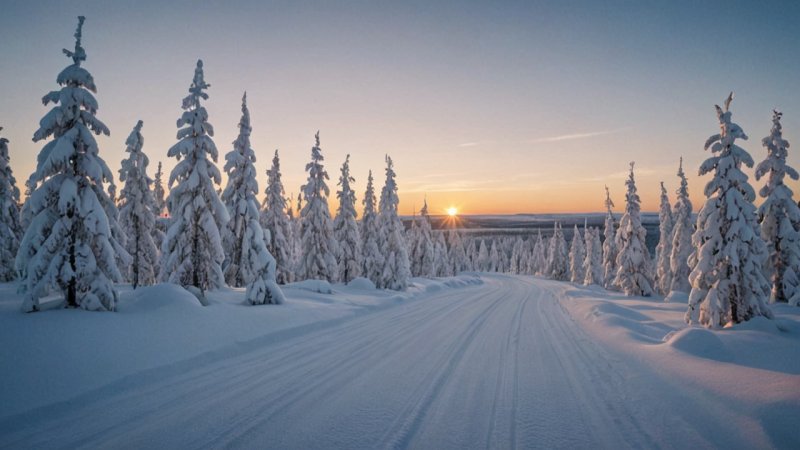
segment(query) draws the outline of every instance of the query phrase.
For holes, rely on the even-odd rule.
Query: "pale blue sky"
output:
[[[792,143],[790,163],[800,167],[800,26],[800,2],[609,1],[599,2],[156,2],[33,2],[4,2],[0,19],[0,125],[10,144],[13,167],[20,183],[31,172],[40,144],[30,142],[39,120],[46,112],[39,99],[56,86],[55,75],[70,62],[60,51],[72,47],[77,14],[85,14],[84,44],[89,58],[85,64],[98,84],[99,117],[111,128],[111,137],[100,139],[101,153],[115,169],[124,155],[124,140],[138,119],[144,120],[145,152],[172,168],[165,151],[175,142],[175,124],[198,57],[204,60],[211,99],[206,103],[220,153],[228,152],[237,132],[241,93],[247,89],[262,190],[266,179],[264,172],[275,148],[280,148],[287,192],[298,192],[315,131],[319,130],[333,186],[343,157],[349,152],[360,198],[370,167],[382,186],[383,155],[388,152],[396,161],[403,213],[410,213],[426,192],[435,213],[454,203],[467,213],[601,211],[604,184],[608,184],[621,207],[628,161],[636,160],[640,192],[647,210],[657,209],[658,181],[664,180],[673,192],[678,157],[684,155],[696,208],[701,202],[702,181],[693,174],[706,155],[701,144],[718,129],[713,106],[735,89],[734,118],[751,137],[743,145],[759,161],[765,155],[759,140],[769,132],[772,107],[783,110],[785,135]]]

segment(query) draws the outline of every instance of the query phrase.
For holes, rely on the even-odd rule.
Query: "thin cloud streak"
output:
[[[577,133],[562,135],[531,140],[527,143],[547,143],[558,142],[568,140],[584,139],[588,138],[608,135],[620,133],[628,130],[628,128],[624,128],[620,129],[581,133]]]

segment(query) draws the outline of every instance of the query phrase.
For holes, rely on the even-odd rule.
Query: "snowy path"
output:
[[[730,431],[710,399],[675,387],[670,405],[681,404],[681,412],[665,408],[650,388],[656,375],[641,362],[620,359],[588,338],[559,304],[551,282],[499,275],[486,277],[486,284],[436,293],[424,299],[286,334],[243,351],[215,352],[215,356],[148,371],[71,400],[0,421],[0,446],[12,448],[80,447],[107,448],[196,448],[200,447],[299,448],[637,448],[710,446],[700,432],[722,447],[742,445]]]

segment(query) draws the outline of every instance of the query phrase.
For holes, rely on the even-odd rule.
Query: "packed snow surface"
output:
[[[687,326],[682,322],[686,303],[631,297],[533,277],[480,273],[435,280],[414,279],[407,293],[371,290],[357,279],[352,286],[333,284],[328,291],[301,284],[285,287],[286,305],[246,306],[242,290],[213,291],[205,308],[185,290],[169,284],[134,290],[123,289],[116,314],[56,309],[26,315],[19,312],[20,299],[11,283],[0,287],[0,448],[95,448],[466,448],[800,448],[800,307],[774,306],[776,320],[761,318],[720,331]]]

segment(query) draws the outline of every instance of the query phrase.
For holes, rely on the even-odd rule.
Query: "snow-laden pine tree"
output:
[[[473,264],[474,270],[484,272],[488,271],[489,263],[489,251],[484,240],[481,239],[478,247],[478,251]]]
[[[523,255],[524,242],[521,237],[518,236],[514,242],[511,253],[509,264],[509,273],[516,274],[521,274],[522,261]]]
[[[462,235],[454,222],[448,233],[448,257],[449,267],[446,273],[451,276],[457,275],[463,271],[468,270],[469,262]]]
[[[493,239],[489,252],[489,257],[488,272],[503,272],[503,262],[497,239]]]
[[[280,284],[285,284],[293,281],[294,275],[294,231],[291,216],[291,206],[287,205],[284,188],[281,178],[279,151],[275,150],[272,162],[271,168],[267,170],[267,185],[260,220],[262,228],[266,230],[264,234],[269,252],[276,259],[276,281]]]
[[[398,210],[399,200],[392,159],[387,154],[386,159],[386,179],[381,194],[379,205],[379,213],[378,220],[379,224],[380,248],[384,255],[384,265],[377,287],[398,290],[406,290],[411,274],[407,246],[404,238],[405,232],[403,225],[398,216]]]
[[[161,217],[165,214],[166,210],[165,192],[163,184],[163,173],[161,160],[158,163],[157,169],[153,183],[153,211],[156,217]]]
[[[18,188],[9,163],[8,144],[8,139],[0,137],[0,282],[7,282],[16,278],[16,273],[14,262],[22,235],[19,213],[20,209],[20,192]]]
[[[223,247],[225,251],[225,260],[223,264],[224,275],[227,283],[235,287],[246,287],[245,297],[249,304],[283,304],[283,295],[276,282],[276,261],[267,249],[268,232],[261,227],[259,208],[256,198],[258,187],[256,180],[255,153],[250,144],[250,136],[252,129],[245,94],[242,99],[242,116],[238,125],[239,129],[238,137],[233,143],[233,149],[225,155],[226,162],[224,169],[229,177],[221,198],[227,210],[230,219],[223,231]]]
[[[586,248],[584,243],[584,239],[581,235],[580,231],[575,224],[569,254],[570,281],[574,283],[582,283],[585,276],[584,265],[584,261],[586,257]]]
[[[300,193],[297,194],[297,202],[295,212],[291,220],[292,227],[292,231],[291,235],[292,239],[292,280],[297,281],[300,277],[300,272],[299,268],[300,258],[302,254],[302,188]],[[289,196],[293,198],[293,193]]]
[[[450,268],[445,235],[443,231],[434,231],[434,266],[435,276],[440,277],[448,276],[449,266]]]
[[[569,266],[569,256],[566,241],[560,223],[554,223],[554,233],[549,242],[549,249],[547,263],[547,276],[555,280],[566,281],[570,279]]]
[[[355,278],[360,276],[362,263],[361,238],[357,220],[356,205],[356,196],[350,184],[356,180],[350,175],[349,160],[350,155],[348,154],[342,166],[338,185],[341,189],[337,191],[337,197],[339,201],[339,205],[334,223],[334,234],[337,244],[336,256],[338,265],[338,280],[346,284]]]
[[[411,267],[412,275],[419,277],[431,277],[436,276],[435,267],[435,246],[432,234],[430,219],[428,212],[427,200],[425,198],[419,217],[419,222],[416,229],[415,238],[410,249]]]
[[[772,313],[766,303],[771,286],[762,272],[768,249],[758,232],[756,210],[753,204],[755,193],[741,169],[742,163],[751,168],[754,163],[750,155],[735,143],[736,139],[748,139],[741,127],[731,121],[730,104],[733,98],[732,92],[724,103],[724,110],[717,105],[716,109],[721,132],[710,137],[703,148],[710,149],[713,155],[702,163],[698,174],[703,175],[713,171],[713,178],[705,187],[706,202],[698,213],[696,230],[692,238],[694,250],[689,259],[689,264],[692,269],[689,278],[691,289],[688,308],[685,318],[687,322],[700,324],[709,327],[721,327],[731,323],[740,323],[756,316],[771,317]]]
[[[537,236],[534,243],[529,239],[525,249],[527,257],[526,273],[530,275],[545,275],[547,268],[547,260],[545,250],[547,242],[543,239],[540,228],[537,232]]]
[[[615,226],[615,221],[612,208],[615,206],[610,196],[609,186],[605,186],[606,195],[605,205],[607,209],[604,225],[604,238],[602,246],[603,252],[603,281],[602,285],[607,289],[613,288],[613,281],[616,275],[617,270],[616,261],[618,251],[615,240],[616,235]]]
[[[155,227],[155,216],[152,208],[155,203],[150,188],[152,181],[146,174],[149,158],[142,152],[143,138],[141,131],[143,123],[140,119],[126,140],[126,151],[129,155],[128,159],[122,161],[122,166],[120,170],[120,182],[126,183],[120,192],[119,207],[119,220],[123,233],[127,236],[126,250],[132,258],[132,263],[127,266],[127,279],[135,290],[139,286],[146,286],[154,284],[158,273],[158,250],[154,238],[157,234]]]
[[[758,181],[767,174],[766,184],[760,189],[760,195],[766,199],[758,209],[760,219],[761,235],[767,246],[769,257],[767,261],[768,275],[772,284],[770,301],[775,302],[787,302],[794,305],[800,305],[800,209],[792,199],[793,193],[783,181],[787,175],[794,180],[798,180],[798,172],[786,163],[789,143],[782,137],[781,112],[774,111],[772,120],[773,124],[769,136],[762,139],[762,144],[767,150],[767,158],[756,167],[755,177]]]
[[[362,203],[364,208],[361,223],[361,237],[363,244],[362,250],[363,266],[362,274],[367,278],[377,285],[382,273],[384,262],[384,255],[380,247],[380,233],[379,217],[377,211],[377,204],[374,187],[374,182],[371,170],[370,169],[368,176],[367,184],[365,193]]]
[[[108,129],[95,115],[99,106],[92,93],[97,91],[93,78],[81,64],[87,57],[81,43],[84,17],[80,16],[76,31],[74,51],[63,51],[73,62],[58,75],[57,82],[62,88],[44,95],[43,104],[56,104],[41,120],[39,129],[34,133],[33,140],[37,142],[54,136],[40,151],[36,170],[31,176],[28,184],[32,191],[27,204],[31,222],[24,234],[16,260],[16,266],[22,277],[21,289],[24,293],[23,311],[30,312],[39,310],[39,299],[53,288],[63,291],[67,306],[100,311],[114,311],[118,295],[112,283],[122,279],[115,260],[117,254],[130,258],[121,247],[113,241],[111,228],[118,226],[106,213],[108,208],[116,210],[103,184],[113,182],[112,173],[101,157],[93,134],[110,134]]]
[[[305,203],[301,211],[301,253],[299,257],[298,271],[301,279],[310,279],[334,281],[336,277],[337,266],[335,257],[336,245],[333,235],[333,225],[328,205],[329,189],[327,185],[328,175],[322,163],[324,159],[320,149],[319,131],[315,136],[315,144],[311,150],[311,161],[305,166],[308,173],[307,183],[302,187],[303,196]]]
[[[691,288],[689,281],[690,269],[688,263],[689,257],[693,250],[692,243],[692,235],[694,231],[694,225],[692,219],[692,204],[689,198],[688,183],[682,167],[682,159],[681,157],[677,174],[680,179],[680,185],[677,191],[677,198],[673,210],[673,227],[670,260],[670,268],[672,275],[670,290],[667,300],[679,293],[688,295]]]
[[[651,258],[645,242],[646,236],[646,231],[642,225],[640,214],[640,201],[635,183],[634,172],[634,165],[632,161],[629,177],[626,181],[627,191],[625,212],[621,218],[615,241],[618,251],[616,262],[617,270],[613,284],[628,296],[649,296],[653,293]]]
[[[671,206],[664,183],[661,181],[660,211],[659,209],[659,241],[656,248],[656,267],[655,276],[656,290],[661,294],[666,296],[670,292],[672,281],[672,273],[670,259],[672,253],[671,249],[673,234],[673,220]]]
[[[216,165],[218,151],[212,139],[213,127],[208,121],[208,113],[200,102],[209,98],[205,91],[210,85],[204,81],[203,62],[198,59],[188,96],[182,100],[183,113],[177,122],[177,143],[169,149],[168,156],[176,158],[178,162],[169,178],[170,191],[167,202],[171,220],[162,248],[160,279],[186,287],[190,287],[203,303],[205,290],[218,288],[226,285],[221,265],[224,260],[221,232],[229,221],[229,215],[215,188],[221,181],[221,175]]]
[[[593,285],[591,284],[601,285],[603,281],[602,249],[601,244],[599,229],[596,228],[586,229],[585,236],[586,255],[584,262],[584,285]]]

